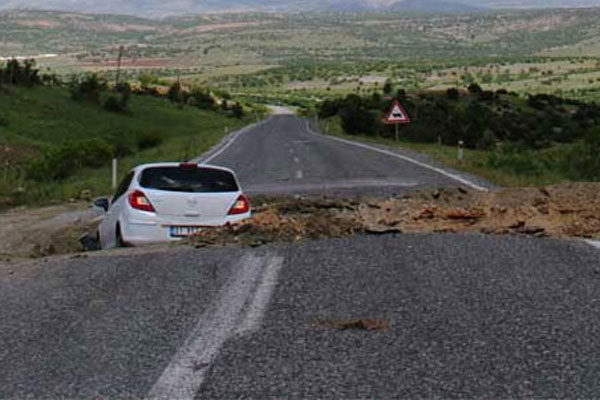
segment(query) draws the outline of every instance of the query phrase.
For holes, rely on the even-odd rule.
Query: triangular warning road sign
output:
[[[399,101],[395,100],[390,110],[386,115],[383,121],[388,124],[407,124],[411,123],[411,119],[406,111]]]

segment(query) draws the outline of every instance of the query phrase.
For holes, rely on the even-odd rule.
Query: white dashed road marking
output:
[[[252,302],[245,313],[246,317],[237,330],[235,334],[242,335],[254,332],[258,330],[263,319],[273,292],[277,284],[278,275],[283,265],[283,258],[279,257],[273,257],[266,266],[263,276],[255,294]]]
[[[284,260],[279,257],[256,257],[248,254],[240,260],[239,265],[234,268],[235,274],[221,292],[215,304],[201,316],[197,324],[183,345],[178,351],[148,394],[146,399],[177,400],[193,400],[201,386],[212,363],[216,358],[222,345],[235,334],[249,333],[259,327],[277,282],[277,277]],[[244,305],[249,302],[250,306],[244,311]],[[254,297],[250,299],[255,287]]]

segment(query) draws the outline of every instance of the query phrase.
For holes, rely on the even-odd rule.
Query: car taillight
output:
[[[194,169],[198,168],[198,164],[194,163],[182,163],[178,166],[182,169]]]
[[[231,208],[229,212],[229,215],[237,215],[244,214],[250,211],[250,203],[248,199],[244,195],[240,195],[234,204]]]
[[[155,212],[155,210],[151,203],[144,193],[139,190],[136,190],[129,194],[129,202],[132,208],[143,211],[151,212]]]

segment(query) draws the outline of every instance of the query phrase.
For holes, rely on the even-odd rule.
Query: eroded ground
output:
[[[5,259],[18,258],[37,258],[51,255],[75,253],[83,250],[79,238],[88,232],[94,231],[98,223],[98,218],[101,213],[98,209],[92,209],[89,205],[80,203],[33,209],[22,207],[14,209],[8,212],[0,213],[0,257]]]
[[[459,188],[420,192],[388,199],[265,198],[254,198],[254,218],[238,225],[204,231],[189,241],[195,246],[228,245],[256,246],[273,242],[288,242],[363,234],[404,233],[479,233],[500,235],[507,234],[533,235],[543,237],[600,239],[600,183],[577,183],[541,188],[519,188],[501,189],[486,193]],[[4,258],[36,258],[50,255],[76,253],[84,250],[80,240],[82,234],[95,232],[101,213],[85,204],[77,204],[34,209],[16,209],[0,215],[0,255]]]
[[[484,193],[460,188],[446,189],[429,192],[420,192],[386,200],[268,199],[255,206],[255,217],[244,224],[213,230],[204,231],[192,240],[198,245],[239,243],[245,245],[256,245],[276,241],[294,241],[361,234],[450,232],[455,233],[518,234],[548,237],[559,237],[600,238],[600,183],[580,183],[541,188],[513,188]]]

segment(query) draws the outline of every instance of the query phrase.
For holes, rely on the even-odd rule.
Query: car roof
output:
[[[182,164],[187,164],[183,162],[162,162],[160,163],[151,163],[143,164],[139,165],[132,169],[132,171],[139,172],[148,168],[173,167],[178,167]],[[196,163],[187,163],[190,164],[198,164],[198,167],[214,169],[229,172],[235,175],[234,171],[228,168],[208,164]]]

